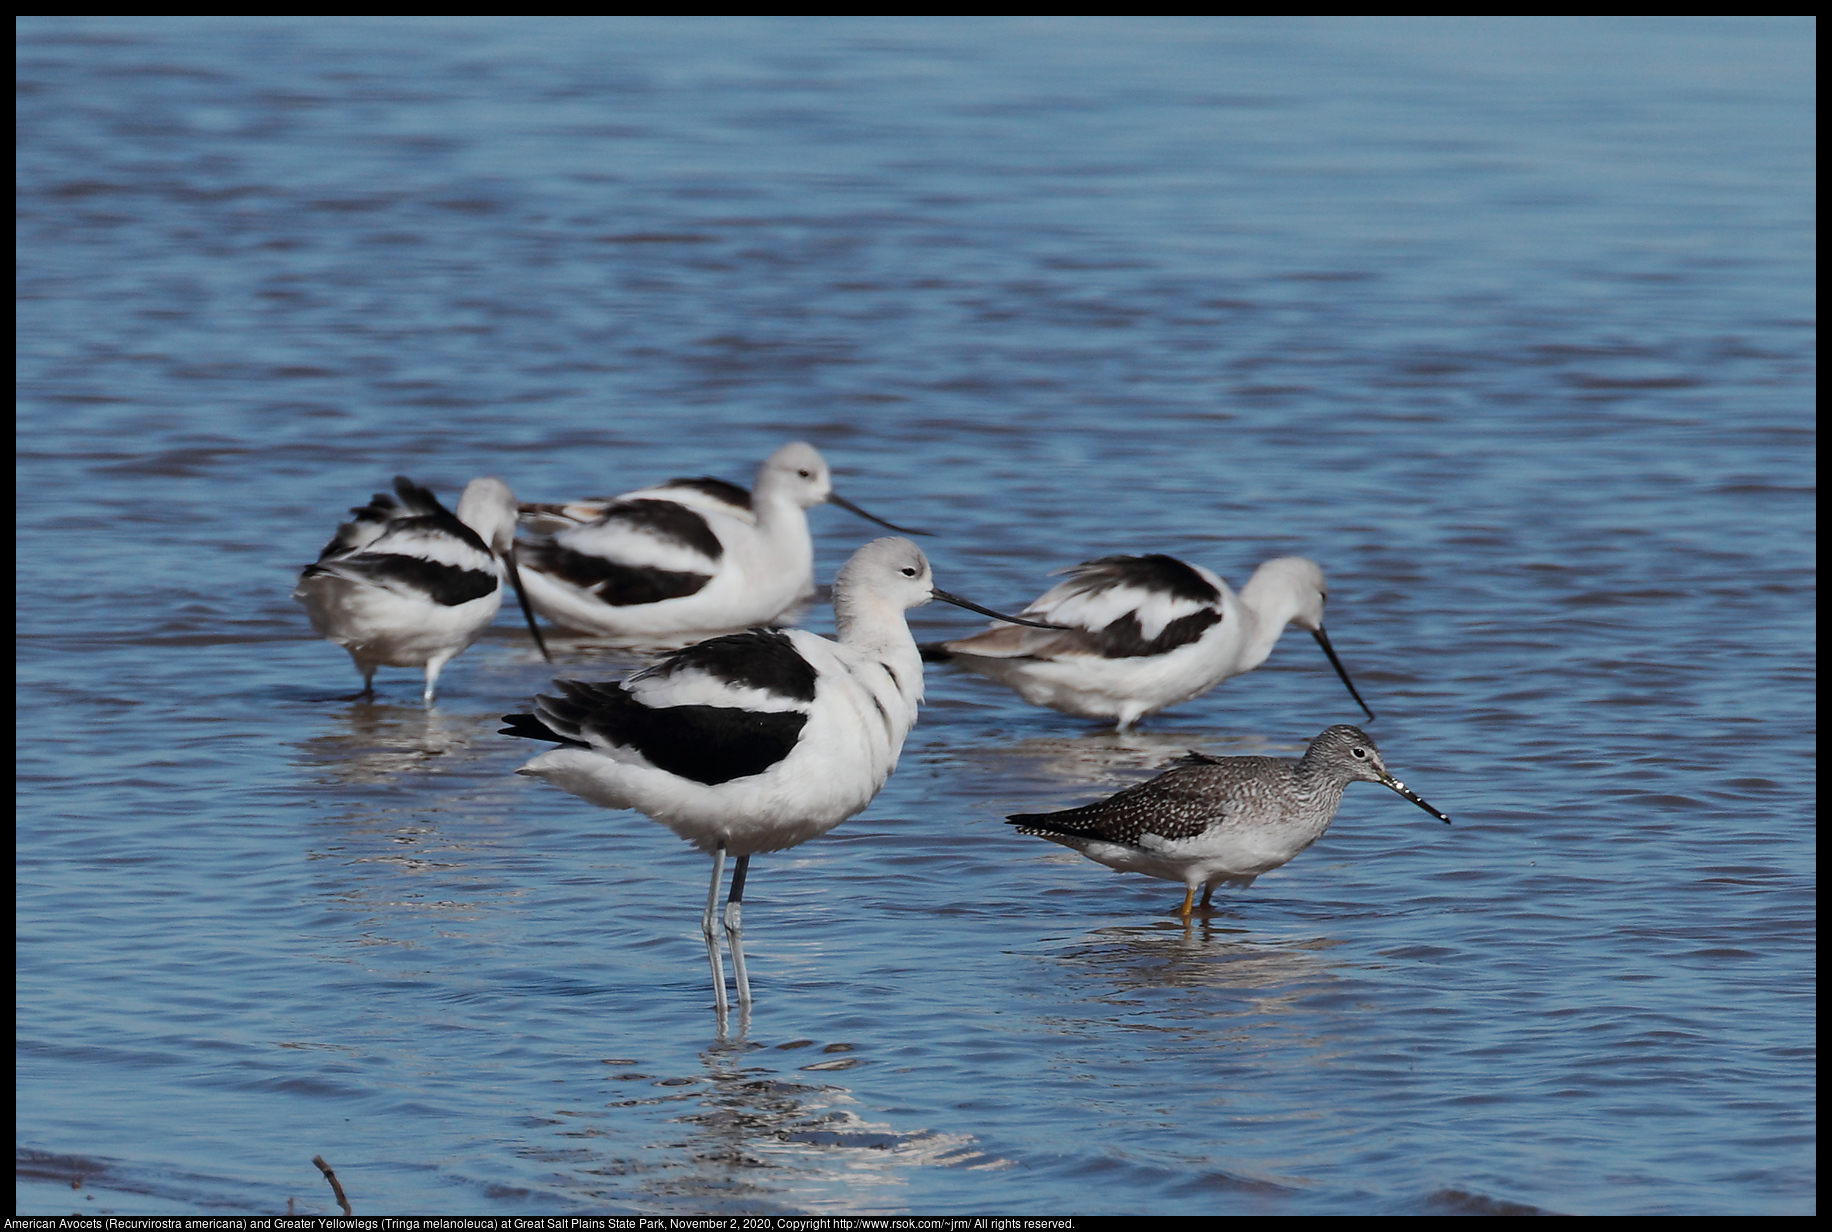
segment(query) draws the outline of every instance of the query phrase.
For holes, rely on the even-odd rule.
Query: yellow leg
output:
[[[1195,888],[1193,885],[1186,888],[1186,895],[1181,909],[1179,914],[1186,920],[1189,918],[1192,912],[1192,903],[1194,898]]]
[[[1214,886],[1212,884],[1204,886],[1204,891],[1199,906],[1203,908],[1209,908],[1211,904],[1210,900]]]

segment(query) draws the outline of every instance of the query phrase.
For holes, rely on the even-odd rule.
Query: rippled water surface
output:
[[[1803,1213],[1814,1209],[1810,24],[1803,20],[438,20],[27,18],[21,30],[20,752],[17,845],[19,1210],[334,1212],[313,1154],[334,1165],[358,1212]],[[1085,802],[1189,749],[1284,752],[1357,713],[1308,638],[1292,633],[1267,665],[1120,738],[943,667],[893,780],[869,810],[822,840],[756,862],[745,905],[757,1011],[744,1030],[717,1036],[698,925],[707,862],[658,827],[512,774],[534,749],[495,730],[550,678],[510,613],[448,671],[428,713],[412,671],[384,669],[376,704],[336,701],[358,678],[287,595],[344,510],[404,472],[448,495],[487,472],[534,500],[619,491],[674,474],[747,478],[768,451],[796,437],[818,444],[855,501],[924,527],[940,585],[990,604],[1021,604],[1060,566],[1110,552],[1172,552],[1239,582],[1270,555],[1313,556],[1331,577],[1330,633],[1381,718],[1372,727],[1396,773],[1457,820],[1448,830],[1374,785],[1355,786],[1322,843],[1184,928],[1176,885],[1117,875],[1002,824],[1004,814]],[[826,508],[813,513],[822,582],[874,528]],[[635,660],[565,644],[564,673],[609,679]],[[912,614],[923,639],[978,627],[939,604]]]

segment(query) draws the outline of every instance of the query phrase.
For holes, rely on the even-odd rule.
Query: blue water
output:
[[[29,17],[20,24],[19,754],[16,1123],[20,1213],[336,1212],[312,1155],[334,1166],[358,1213],[1807,1213],[1814,1209],[1812,22],[1798,18],[1316,19],[429,19]],[[1357,711],[1308,639],[1125,739],[940,667],[899,771],[868,812],[823,839],[754,864],[745,922],[758,1010],[743,1032],[716,1033],[698,928],[707,863],[660,828],[511,774],[534,749],[494,730],[550,678],[511,613],[447,671],[427,713],[413,672],[384,669],[377,705],[336,701],[358,678],[287,595],[342,513],[403,472],[451,497],[473,475],[500,474],[526,499],[566,499],[697,473],[741,480],[788,439],[819,445],[847,495],[892,521],[929,527],[938,584],[991,605],[1021,605],[1061,566],[1110,552],[1172,552],[1240,583],[1268,556],[1312,556],[1331,578],[1330,634],[1372,704],[1388,764],[1458,823],[1449,830],[1377,787],[1355,787],[1322,843],[1185,929],[1177,886],[1116,874],[1004,826],[1003,815],[1088,801],[1184,751],[1289,751]],[[875,530],[835,509],[814,512],[821,581]],[[636,660],[568,646],[563,673],[608,680]],[[912,613],[923,640],[979,627],[940,604]]]

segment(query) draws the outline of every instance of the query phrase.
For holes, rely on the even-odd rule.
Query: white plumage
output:
[[[619,684],[557,681],[563,696],[537,698],[534,717],[546,730],[571,742],[533,759],[519,770],[603,807],[641,811],[708,855],[721,848],[733,857],[791,848],[826,832],[866,807],[893,771],[922,696],[921,664],[913,646],[880,645],[868,660],[808,631],[758,629],[688,646]]]
[[[1070,576],[1026,607],[1024,615],[1069,628],[1051,631],[1009,625],[923,648],[926,657],[956,664],[1014,688],[1027,702],[1078,715],[1116,719],[1121,730],[1131,727],[1143,717],[1193,698],[1265,661],[1288,622],[1307,630],[1318,642],[1355,699],[1372,718],[1330,644],[1322,624],[1327,588],[1321,568],[1307,558],[1287,557],[1264,562],[1238,594],[1210,570],[1163,555],[1105,557],[1062,570]]]
[[[934,588],[927,558],[908,540],[887,537],[861,547],[842,569],[833,587],[837,642],[803,630],[758,629],[715,638],[675,651],[620,683],[558,682],[562,696],[537,698],[534,715],[509,715],[506,733],[560,744],[519,769],[598,805],[639,810],[714,858],[713,880],[703,921],[721,1011],[726,1001],[713,913],[725,855],[739,857],[725,916],[741,1003],[751,1000],[742,960],[739,902],[750,855],[793,847],[828,831],[867,807],[893,771],[923,694],[922,663],[903,614],[936,598],[1003,619],[997,614]]]
[[[374,695],[373,678],[379,666],[420,667],[424,670],[423,701],[430,706],[442,667],[471,644],[494,619],[501,605],[503,581],[514,577],[511,555],[516,517],[516,502],[508,486],[496,478],[478,478],[465,487],[455,517],[429,490],[397,476],[394,496],[378,493],[369,505],[353,509],[355,520],[343,524],[315,563],[305,569],[292,596],[305,606],[316,632],[348,650],[365,683],[360,698]]]
[[[670,637],[769,624],[814,594],[812,542],[806,510],[829,501],[880,524],[890,526],[834,494],[827,464],[814,447],[796,441],[777,450],[759,469],[753,492],[713,479],[682,479],[609,498],[524,507],[523,524],[533,534],[524,544],[522,559],[531,603],[542,615],[573,630],[623,638]]]

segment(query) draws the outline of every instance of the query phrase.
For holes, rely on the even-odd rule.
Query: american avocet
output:
[[[477,478],[466,486],[454,517],[429,490],[404,477],[395,477],[395,496],[376,494],[369,505],[352,509],[354,520],[341,525],[316,562],[305,569],[292,597],[305,604],[315,631],[348,650],[365,682],[360,698],[374,696],[373,678],[378,666],[424,667],[423,701],[430,706],[442,667],[480,636],[500,609],[504,575],[521,591],[512,549],[517,507],[509,487],[496,478]],[[525,605],[530,630],[544,658],[548,653]]]
[[[867,519],[900,531],[835,494],[825,459],[810,445],[798,442],[780,447],[759,469],[752,493],[718,479],[683,479],[616,497],[524,507],[525,524],[537,532],[521,549],[530,601],[538,612],[570,629],[619,637],[674,636],[768,624],[813,594],[813,548],[805,510],[826,501]]]
[[[1372,781],[1386,786],[1448,825],[1451,820],[1396,779],[1385,767],[1373,740],[1353,725],[1335,725],[1316,736],[1301,760],[1256,756],[1217,758],[1191,751],[1175,768],[1099,802],[1060,812],[1011,816],[1007,821],[1023,832],[1057,842],[1113,869],[1183,883],[1187,892],[1179,913],[1188,919],[1197,887],[1204,889],[1200,906],[1207,907],[1216,884],[1251,885],[1255,878],[1287,863],[1319,839],[1328,828],[1350,781]]]
[[[951,662],[1010,686],[1031,703],[1082,716],[1117,719],[1122,731],[1144,716],[1198,696],[1228,678],[1252,670],[1267,658],[1288,622],[1310,631],[1358,704],[1373,719],[1333,649],[1322,624],[1327,589],[1322,570],[1311,560],[1289,556],[1264,562],[1238,595],[1210,570],[1164,555],[1104,557],[1059,571],[1070,576],[1025,608],[1023,615],[1068,628],[1058,632],[1000,625],[969,637],[922,647],[926,659]]]
[[[922,664],[903,613],[934,598],[1003,620],[1012,620],[935,588],[927,559],[909,540],[885,537],[860,548],[841,570],[832,589],[838,642],[801,630],[758,629],[715,638],[673,652],[619,684],[557,681],[563,696],[537,698],[534,715],[508,715],[503,733],[560,744],[518,769],[602,807],[640,811],[714,858],[703,924],[720,1012],[727,1004],[714,914],[726,855],[737,857],[723,924],[730,939],[739,1002],[751,1001],[741,944],[741,897],[750,856],[792,847],[825,833],[867,806],[893,771],[923,694]]]

